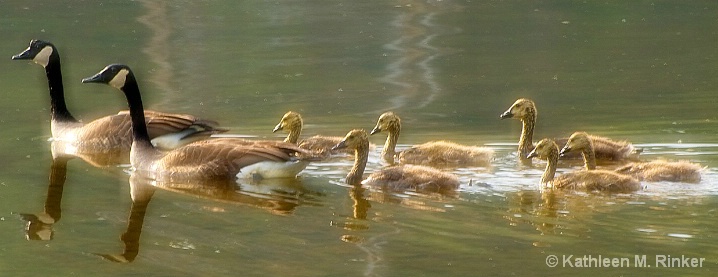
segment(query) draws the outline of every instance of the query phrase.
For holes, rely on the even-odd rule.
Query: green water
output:
[[[0,78],[4,99],[0,104],[0,160],[0,276],[371,276],[618,275],[711,275],[718,267],[717,221],[718,113],[718,3],[711,1],[541,1],[168,1],[0,1],[0,51],[6,59],[0,63]],[[41,67],[9,58],[25,49],[31,39],[48,39],[60,49],[68,103],[74,115],[87,121],[125,108],[123,96],[107,86],[81,85],[80,80],[115,62],[130,64],[138,78],[146,106],[155,110],[189,113],[217,120],[237,134],[278,139],[270,130],[288,109],[304,114],[306,134],[342,135],[352,128],[372,128],[379,114],[391,109],[403,117],[402,147],[438,138],[466,144],[485,144],[497,151],[492,168],[455,169],[463,183],[457,198],[355,191],[341,184],[352,161],[344,160],[313,164],[295,181],[286,183],[226,184],[197,188],[166,187],[135,180],[131,183],[124,167],[96,168],[80,160],[68,161],[65,182],[49,182],[51,164],[47,85]],[[686,159],[707,166],[700,184],[644,183],[646,190],[626,196],[539,192],[541,162],[530,168],[518,167],[514,151],[520,128],[519,121],[497,119],[519,96],[535,99],[539,110],[536,139],[548,136],[565,136],[577,129],[631,141],[644,149],[643,158]],[[22,214],[38,214],[44,210],[61,214],[60,221],[45,227],[52,240],[27,240]],[[571,268],[563,259],[569,258],[629,258],[630,267]],[[705,259],[699,268],[661,267],[661,255]],[[380,168],[379,147],[371,153],[369,171]],[[553,269],[545,263],[553,254],[560,260]],[[647,268],[634,267],[644,254]],[[123,255],[130,263],[113,263]],[[380,146],[384,137],[370,138]]]

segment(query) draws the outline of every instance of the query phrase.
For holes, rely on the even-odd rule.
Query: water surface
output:
[[[711,1],[556,2],[445,1],[272,1],[134,1],[79,2],[75,1],[0,1],[0,48],[7,59],[0,63],[0,79],[4,92],[0,157],[5,161],[0,172],[0,271],[3,275],[204,276],[400,276],[550,275],[706,275],[718,268],[718,245],[715,241],[718,173],[718,134],[716,130],[718,81],[718,4]],[[400,147],[437,139],[487,146],[497,151],[493,167],[452,169],[463,182],[457,197],[358,190],[345,186],[342,181],[352,162],[346,158],[311,165],[297,180],[259,183],[166,185],[131,179],[126,167],[97,168],[80,160],[70,160],[65,167],[51,161],[48,101],[45,77],[40,66],[9,60],[35,38],[50,40],[60,49],[69,109],[85,122],[124,108],[123,96],[107,86],[80,84],[79,80],[116,61],[130,65],[139,79],[147,108],[187,113],[218,120],[236,135],[280,139],[270,131],[288,109],[303,113],[306,134],[343,135],[352,128],[371,129],[380,113],[393,109],[404,122]],[[632,141],[644,150],[643,159],[691,160],[707,167],[699,184],[645,183],[645,190],[632,194],[608,195],[540,191],[538,184],[544,163],[525,168],[517,164],[515,150],[521,123],[497,118],[519,97],[535,99],[539,110],[536,138],[570,135],[575,129]],[[548,256],[631,258],[631,267],[576,269],[562,263],[553,268],[546,265]],[[706,258],[702,268],[657,268],[656,255]],[[55,224],[35,224],[25,231],[29,214],[55,218]],[[369,172],[380,168],[379,147],[371,153]],[[649,268],[634,268],[634,255],[646,255]],[[378,135],[371,142],[381,145],[385,137]]]

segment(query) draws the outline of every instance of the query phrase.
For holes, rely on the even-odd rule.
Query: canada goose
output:
[[[298,143],[299,137],[303,127],[303,121],[301,115],[296,112],[290,111],[286,113],[272,131],[275,132],[282,130],[286,131],[288,135],[284,141],[290,143],[297,144],[301,148],[317,152],[326,152],[330,154],[353,154],[349,149],[331,151],[331,148],[342,140],[342,137],[334,136],[325,136],[317,135],[304,139]]]
[[[71,115],[65,103],[60,58],[57,48],[51,43],[40,40],[32,40],[28,48],[21,53],[13,56],[12,60],[31,60],[45,68],[47,77],[51,101],[51,130],[53,139],[72,144],[69,148],[78,153],[104,151],[108,149],[122,149],[129,152],[132,140],[131,136],[130,117],[128,112],[122,111],[115,115],[106,116],[84,124]],[[153,144],[162,149],[170,149],[188,143],[206,138],[215,133],[225,132],[228,130],[219,128],[216,122],[197,118],[191,115],[162,113],[154,111],[145,111],[149,135],[153,140]]]
[[[517,99],[510,108],[500,115],[500,119],[515,118],[522,121],[522,130],[519,141],[518,152],[521,162],[531,162],[526,157],[529,152],[534,149],[533,140],[533,134],[537,116],[537,110],[533,101],[525,98]],[[608,138],[596,136],[591,136],[594,142],[596,159],[603,161],[612,161],[633,160],[637,159],[639,150],[635,149],[632,144],[624,141],[615,141]],[[564,159],[580,159],[581,157],[577,152],[560,157]],[[568,138],[559,138],[555,140],[558,145],[564,145]]]
[[[395,149],[401,129],[401,121],[399,117],[392,112],[385,112],[379,118],[375,126],[369,134],[373,135],[383,131],[388,133],[386,142],[382,151],[382,156],[385,162],[391,164],[395,163],[394,158],[396,157],[400,163],[407,164],[414,164],[434,166],[489,166],[494,154],[493,150],[485,147],[469,146],[462,145],[446,141],[432,141],[417,145],[397,153]]]
[[[95,75],[82,80],[83,83],[104,83],[118,89],[124,93],[128,103],[131,120],[133,141],[130,153],[130,162],[136,171],[146,172],[151,178],[160,181],[223,179],[254,177],[269,178],[294,177],[307,166],[308,161],[297,158],[297,154],[306,153],[306,151],[290,143],[277,142],[273,145],[267,144],[252,145],[238,142],[245,141],[228,138],[198,141],[164,153],[156,149],[150,142],[144,115],[140,91],[134,75],[128,66],[120,64],[111,64]]]
[[[349,132],[340,143],[333,147],[335,149],[352,149],[355,153],[355,161],[353,166],[346,178],[346,184],[357,186],[361,184],[374,187],[378,187],[392,191],[415,190],[419,192],[428,192],[449,193],[454,191],[459,188],[459,183],[458,179],[455,175],[443,172],[431,167],[416,165],[396,165],[384,168],[371,174],[368,178],[362,181],[363,175],[368,158],[369,147],[368,136],[367,132],[362,129],[356,129]]]
[[[661,160],[646,162],[633,162],[616,169],[618,173],[630,175],[640,180],[651,181],[664,181],[679,182],[696,183],[700,182],[702,168],[700,165],[686,161],[673,162]],[[571,152],[581,152],[584,158],[585,166],[587,170],[592,170],[596,168],[596,161],[592,151],[593,143],[589,135],[583,132],[577,132],[572,134],[568,141],[561,151],[561,154]]]
[[[547,165],[541,179],[541,183],[549,187],[557,189],[563,189],[593,191],[620,192],[630,192],[639,190],[641,187],[640,182],[636,179],[626,175],[622,175],[612,171],[602,170],[584,170],[567,173],[554,177],[559,156],[559,151],[558,147],[554,141],[550,139],[542,139],[526,157],[531,158],[536,157],[547,160]]]

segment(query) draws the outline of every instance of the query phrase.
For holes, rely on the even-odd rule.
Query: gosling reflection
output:
[[[367,221],[368,217],[368,212],[371,205],[364,195],[367,190],[359,186],[351,186],[349,189],[348,194],[353,203],[352,204],[352,216],[346,215],[344,220],[332,221],[329,225],[352,231],[360,231],[369,229],[369,225]],[[346,242],[356,242],[361,241],[361,237],[354,235],[343,235],[341,239]]]
[[[552,234],[557,235],[564,235],[581,237],[590,235],[590,228],[586,225],[595,215],[610,212],[614,212],[621,207],[615,203],[625,201],[619,196],[607,196],[596,194],[583,194],[551,189],[543,190],[524,190],[508,193],[507,198],[509,208],[505,217],[513,227],[523,224],[528,224],[532,226],[542,235]],[[542,242],[534,242],[535,246],[546,244]]]
[[[565,203],[564,198],[560,195],[556,195],[564,193],[556,190],[521,190],[507,194],[509,205],[509,215],[505,217],[511,222],[511,225],[517,225],[526,222],[534,226],[542,234],[552,233],[557,229],[561,228],[559,221],[557,220],[561,215],[561,202]],[[530,216],[524,219],[525,214]]]
[[[447,195],[445,194],[422,194],[416,193],[408,194],[400,193],[384,190],[375,190],[356,185],[350,187],[348,193],[349,197],[352,201],[352,212],[351,216],[344,214],[345,220],[333,221],[329,224],[333,226],[352,231],[364,230],[369,229],[368,219],[372,220],[369,216],[369,210],[372,206],[372,202],[376,203],[396,205],[415,210],[437,212],[446,212],[446,209],[442,207],[445,199],[449,198],[456,199],[456,194]],[[341,240],[348,241],[344,236]]]
[[[358,219],[363,219],[361,220],[367,219],[368,211],[371,206],[369,202],[364,196],[365,189],[359,186],[354,186],[350,189],[349,194],[350,197],[353,201],[353,218]]]
[[[35,214],[20,214],[22,219],[27,221],[25,230],[26,240],[40,240],[44,241],[53,239],[54,233],[52,226],[59,221],[61,217],[61,203],[66,176],[68,158],[59,157],[53,160],[51,165],[48,189],[43,211]]]

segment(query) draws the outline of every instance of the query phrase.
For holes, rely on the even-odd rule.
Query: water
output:
[[[0,110],[0,158],[5,161],[0,171],[0,271],[1,275],[206,276],[393,276],[576,275],[584,272],[594,275],[707,275],[717,267],[715,240],[718,168],[716,121],[718,4],[710,1],[613,1],[597,3],[444,1],[381,1],[299,2],[171,1],[103,1],[99,3],[68,1],[0,1],[0,48],[7,59],[0,66],[5,99]],[[78,82],[112,62],[126,63],[136,71],[148,108],[193,114],[218,120],[235,134],[264,138],[280,138],[270,131],[288,109],[304,114],[306,134],[342,135],[352,128],[372,128],[381,111],[392,110],[402,116],[404,127],[399,147],[436,139],[491,146],[498,153],[492,167],[455,169],[463,184],[457,197],[357,191],[341,183],[352,161],[340,159],[311,165],[296,181],[253,184],[163,185],[131,180],[124,167],[97,168],[77,159],[67,162],[65,182],[48,182],[52,166],[46,81],[39,66],[9,60],[35,38],[50,40],[60,48],[69,109],[86,121],[124,108],[123,97],[111,88]],[[643,158],[687,159],[707,167],[699,184],[645,183],[646,189],[634,194],[608,195],[542,192],[538,188],[543,163],[527,168],[518,166],[514,152],[521,124],[513,120],[498,120],[498,116],[518,97],[533,98],[540,109],[536,137],[566,136],[576,129],[632,141],[644,150]],[[602,258],[630,259],[630,267],[571,268],[563,259]],[[700,268],[659,267],[660,255],[706,259]],[[27,215],[44,212],[55,215],[57,221],[25,232]],[[371,153],[369,171],[380,168],[379,147]],[[53,235],[51,240],[27,240],[26,234]],[[560,264],[549,268],[550,255],[555,255]],[[651,268],[635,268],[642,257]],[[384,137],[370,138],[380,146]]]

